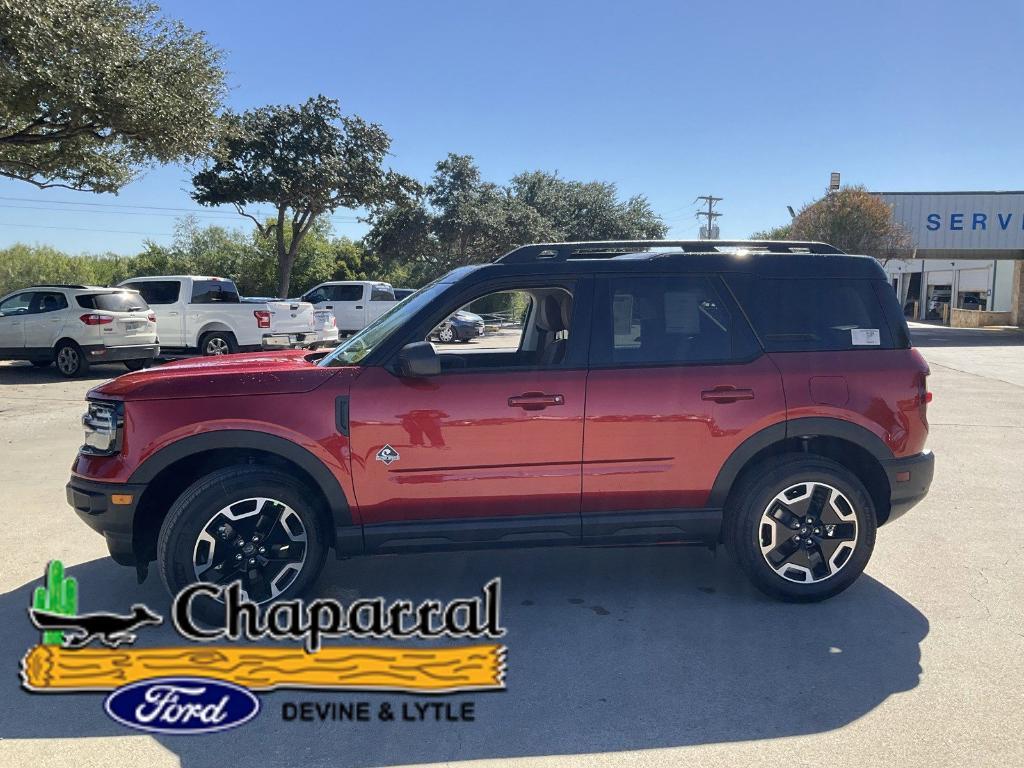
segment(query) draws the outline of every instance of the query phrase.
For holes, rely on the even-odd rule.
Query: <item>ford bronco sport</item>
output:
[[[83,521],[104,535],[113,558],[144,573],[152,560],[172,593],[192,582],[240,582],[250,600],[263,602],[295,596],[314,581],[330,548],[339,556],[485,547],[564,545],[725,544],[756,587],[777,598],[798,601],[824,600],[851,585],[869,561],[878,527],[897,518],[926,495],[933,473],[933,455],[925,449],[928,366],[912,345],[897,299],[877,261],[811,242],[629,241],[528,245],[489,264],[459,268],[418,291],[330,353],[277,352],[185,361],[122,376],[89,392],[85,443],[75,462],[66,496]],[[457,309],[484,300],[515,308],[521,323],[509,324],[474,347],[437,347],[425,340]]]

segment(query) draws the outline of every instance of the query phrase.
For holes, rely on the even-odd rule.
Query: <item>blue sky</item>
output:
[[[695,196],[712,193],[720,197],[722,237],[738,237],[787,220],[786,204],[797,207],[821,194],[833,169],[847,182],[882,191],[1021,189],[1024,154],[1024,57],[1020,45],[1024,5],[1018,2],[682,2],[604,1],[414,2],[290,2],[163,0],[164,12],[199,30],[225,52],[232,108],[301,101],[320,92],[340,100],[344,110],[382,124],[393,138],[393,168],[425,180],[448,151],[475,155],[485,178],[501,183],[522,170],[556,170],[566,178],[614,181],[623,195],[645,194],[677,237],[696,237]],[[169,243],[177,215],[196,207],[189,197],[191,173],[183,167],[153,168],[115,197],[0,181],[0,247],[16,242],[51,244],[72,251],[136,253],[145,238]],[[364,229],[348,210],[335,215],[336,232],[358,237]],[[226,210],[204,214],[201,220],[246,228],[246,221]]]

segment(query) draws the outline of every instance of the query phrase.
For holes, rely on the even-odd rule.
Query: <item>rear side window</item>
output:
[[[40,292],[35,294],[35,299],[30,310],[35,313],[44,313],[62,310],[68,307],[67,299],[63,293],[53,292]]]
[[[232,282],[228,281],[194,281],[191,303],[196,304],[225,303],[240,303],[240,299],[236,288]]]
[[[362,299],[363,295],[363,285],[342,285],[328,286],[329,296],[329,300],[342,302],[347,301],[358,301]]]
[[[760,351],[744,319],[734,316],[714,281],[703,275],[682,275],[626,278],[604,281],[600,288],[591,361],[597,364],[629,365],[694,364],[749,360]]]
[[[149,309],[149,305],[139,293],[123,291],[125,292],[86,294],[77,296],[76,301],[81,308],[115,312],[123,312],[144,311]]]
[[[385,286],[372,286],[370,301],[395,301],[395,296],[392,288]]]
[[[123,287],[138,291],[148,305],[164,305],[176,303],[179,299],[180,281],[145,281],[134,283],[127,283]]]
[[[751,321],[766,350],[770,352],[813,351],[837,351],[855,349],[894,349],[893,338],[873,280],[826,278],[770,278],[742,276],[727,276],[726,281]]]

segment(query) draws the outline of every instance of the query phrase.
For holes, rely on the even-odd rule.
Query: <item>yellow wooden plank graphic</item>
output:
[[[209,646],[127,649],[90,648],[71,650],[52,645],[38,645],[31,648],[22,661],[22,676],[25,687],[35,691],[112,690],[125,684],[158,677],[200,676],[231,682],[257,690],[281,688],[310,688],[395,691],[434,693],[504,688],[506,647],[497,643],[462,647],[409,649],[373,647],[330,647],[308,654],[304,650],[254,646]]]

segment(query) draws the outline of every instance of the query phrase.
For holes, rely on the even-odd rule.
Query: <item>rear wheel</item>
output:
[[[233,334],[229,332],[224,332],[217,331],[213,332],[209,332],[203,335],[199,346],[204,356],[213,356],[231,354],[237,351],[237,343]]]
[[[858,478],[841,465],[829,459],[809,455],[791,454],[767,461],[744,479],[732,496],[735,500],[726,512],[725,540],[742,569],[759,589],[772,597],[793,602],[811,602],[826,599],[846,589],[860,576],[872,553],[876,531],[876,515],[870,496]]]
[[[82,349],[75,343],[71,341],[62,341],[56,349],[54,357],[58,371],[64,376],[69,378],[83,375],[89,371],[89,363]]]
[[[149,367],[152,362],[150,359],[140,359],[138,360],[127,360],[123,362],[126,369],[130,371],[138,371]]]
[[[165,586],[173,595],[190,583],[202,581],[225,585],[238,581],[244,594],[253,602],[263,604],[298,596],[315,581],[323,566],[326,553],[326,539],[319,513],[308,488],[282,471],[256,466],[236,467],[218,470],[198,480],[174,502],[161,528],[157,548],[158,567]],[[212,604],[203,608],[208,615],[218,609]]]
[[[454,329],[450,326],[444,326],[438,333],[439,341],[443,343],[453,343],[456,339],[456,335]]]

